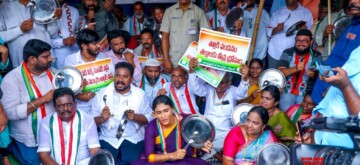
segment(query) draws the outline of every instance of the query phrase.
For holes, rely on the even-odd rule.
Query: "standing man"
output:
[[[107,53],[106,51],[105,57],[111,58],[114,65],[115,65],[119,62],[127,62],[131,64],[135,69],[133,77],[134,77],[134,82],[136,83],[140,81],[142,76],[140,63],[137,55],[135,55],[133,50],[128,48],[127,49],[128,42],[129,44],[130,37],[129,33],[127,31],[119,30],[113,30],[108,33],[107,37],[110,44],[111,51],[110,49]]]
[[[144,126],[152,119],[151,114],[152,111],[144,91],[139,88],[132,85],[134,70],[133,66],[126,62],[120,62],[115,65],[115,77],[114,82],[110,84],[99,92],[92,105],[92,109],[91,113],[95,118],[96,123],[100,129],[99,136],[101,148],[109,150],[112,155],[118,164],[121,162],[121,164],[129,164],[133,161],[139,158],[140,155],[143,151],[144,145]],[[124,127],[123,120],[127,120]],[[103,100],[105,96],[106,101]]]
[[[296,35],[295,42],[295,47],[290,48],[285,50],[281,56],[279,61],[279,65],[278,69],[284,74],[287,79],[285,90],[281,95],[280,100],[280,110],[286,111],[291,105],[296,104],[300,104],[303,100],[306,93],[311,91],[315,82],[317,75],[315,75],[315,61],[318,60],[322,62],[321,53],[315,50],[311,49],[312,38],[312,34],[310,30],[305,29],[301,29]]]
[[[108,32],[118,28],[118,24],[116,18],[112,12],[107,10],[104,8],[100,8],[98,4],[97,0],[82,0],[83,7],[79,9],[79,13],[83,16],[79,19],[86,22],[83,22],[80,21],[78,27],[81,29],[88,28],[96,31],[98,34],[100,38],[99,42],[100,46],[100,52],[104,52],[109,50],[109,44],[107,40],[106,35]],[[105,3],[114,4],[116,0],[107,0],[102,3]]]
[[[162,54],[159,52],[154,43],[154,33],[152,30],[148,29],[143,29],[140,34],[140,38],[141,44],[134,50],[135,54],[136,54],[139,56],[153,58],[158,58],[162,57]]]
[[[54,55],[56,58],[56,68],[60,69],[64,67],[65,58],[69,55],[74,53],[78,51],[80,49],[79,48],[76,43],[75,32],[75,27],[77,22],[79,18],[79,13],[77,9],[67,4],[67,0],[61,0],[59,1],[62,7],[62,15],[60,21],[59,19],[60,25],[59,23],[60,28],[57,33],[52,39],[51,44],[54,51]]]
[[[144,24],[143,24],[146,18],[145,17],[144,10],[144,6],[143,2],[139,1],[138,1],[134,3],[133,11],[134,9],[134,15],[126,20],[122,29],[130,33],[131,36],[138,40],[140,39],[140,33],[143,28],[144,28]]]
[[[163,89],[159,90],[157,95],[167,95],[173,101],[174,105],[174,109],[177,114],[199,114],[199,109],[197,105],[196,104],[196,96],[194,93],[194,88],[189,87],[188,84],[188,76],[187,71],[180,67],[174,68],[171,74],[171,82],[168,82],[163,85]],[[152,97],[155,98],[156,96]]]
[[[200,28],[204,28],[211,29],[208,21],[202,9],[193,4],[190,0],[179,0],[176,4],[166,9],[163,19],[162,24],[160,31],[162,32],[162,48],[165,64],[165,72],[171,73],[172,68],[177,66],[179,61],[192,41],[198,41],[199,36]]]
[[[43,120],[39,130],[39,147],[37,152],[42,163],[47,165],[70,164],[87,164],[91,155],[93,155],[100,150],[100,146],[98,138],[97,128],[93,118],[83,112],[79,111],[76,107],[75,96],[73,92],[70,88],[59,88],[54,91],[53,98],[53,102],[55,113],[49,115]]]
[[[161,69],[159,61],[153,58],[149,58],[145,63],[145,66],[143,75],[141,81],[138,86],[140,88],[144,90],[148,100],[149,100],[151,103],[157,94],[158,90],[162,88],[166,82],[168,82],[167,78],[161,73]]]
[[[45,116],[54,112],[53,106],[51,101],[53,96],[54,89],[52,83],[53,77],[53,73],[50,69],[52,59],[50,51],[52,47],[47,43],[37,39],[31,39],[25,44],[23,52],[23,61],[21,65],[14,69],[5,76],[2,82],[1,87],[3,94],[1,101],[3,103],[4,109],[9,120],[9,125],[10,135],[14,140],[9,149],[21,164],[32,164],[36,165],[40,164],[39,158],[37,154],[38,125]]]
[[[230,11],[229,7],[230,3],[230,0],[216,0],[216,7],[214,10],[207,13],[206,14],[207,19],[208,19],[212,29],[220,32],[229,33],[227,34],[232,33],[229,29],[227,29],[225,20],[227,15]]]
[[[103,54],[100,53],[99,36],[94,30],[86,29],[84,29],[79,32],[77,36],[77,43],[81,50],[69,56],[65,59],[65,66],[75,66],[103,59],[105,58]],[[96,94],[95,92],[89,92],[91,91],[87,92],[83,92],[79,94],[76,95],[77,101],[76,99],[78,109],[86,113],[89,113],[90,109],[91,109],[92,99]],[[110,65],[110,70],[114,71],[112,65]]]
[[[290,36],[286,36],[286,32],[291,26],[300,21],[306,22],[306,24],[300,28],[305,28],[310,29],[313,23],[313,19],[311,14],[309,10],[300,5],[297,0],[286,0],[286,6],[281,8],[273,14],[270,20],[270,23],[267,29],[267,34],[270,39],[268,50],[268,68],[277,68],[279,60],[281,55],[284,50],[293,46],[295,41],[295,35]]]
[[[31,39],[38,39],[44,41],[49,44],[51,44],[50,36],[56,35],[59,29],[58,26],[57,21],[53,21],[52,23],[42,25],[35,22],[31,17],[30,11],[31,7],[30,0],[11,0],[5,1],[0,5],[0,22],[0,35],[6,44],[8,43],[9,52],[13,68],[20,66],[23,60],[23,49],[25,44]],[[61,7],[55,10],[55,15],[57,19],[61,19]]]
[[[253,58],[265,59],[266,53],[268,46],[268,37],[262,34],[266,34],[266,29],[269,25],[270,19],[270,17],[266,10],[262,10],[258,32],[257,38],[255,39],[256,41]],[[255,4],[254,0],[248,0],[246,1],[247,5],[244,11],[244,25],[243,29],[245,32],[245,36],[248,37],[252,38],[254,30],[256,17],[257,16],[258,8],[257,4]]]

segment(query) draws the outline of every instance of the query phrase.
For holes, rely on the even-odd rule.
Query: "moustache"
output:
[[[68,114],[72,114],[72,111],[70,110],[66,110],[60,113],[62,115]]]
[[[125,86],[125,83],[121,81],[119,81],[115,84],[120,84]]]
[[[225,4],[225,2],[223,1],[221,1],[220,4]]]
[[[355,9],[360,11],[360,6],[358,6],[353,3],[352,3],[348,6],[348,10]]]

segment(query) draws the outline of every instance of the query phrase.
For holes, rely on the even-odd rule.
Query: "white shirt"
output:
[[[69,5],[65,6],[65,3],[62,7],[62,16],[60,20],[58,21],[60,26],[60,34],[59,32],[52,38],[51,43],[52,47],[54,51],[54,55],[56,58],[57,68],[60,69],[64,67],[64,61],[67,56],[79,51],[79,48],[76,43],[74,45],[70,46],[66,46],[63,44],[63,40],[67,38],[71,35],[73,35],[74,37],[75,28],[77,21],[79,18],[79,13],[77,9]],[[71,34],[69,30],[67,10],[67,9],[68,7],[69,12],[70,12],[72,29],[73,33]]]
[[[77,65],[87,63],[82,59],[81,55],[81,51],[79,51],[75,53],[67,57],[66,57],[65,61],[64,66],[75,66]],[[78,109],[88,114],[91,109],[91,105],[94,98],[90,99],[88,102],[80,100],[76,98],[77,106]],[[94,61],[100,60],[105,58],[104,54],[100,53],[96,58],[96,60]],[[113,74],[115,73],[114,66],[112,65],[109,66]]]
[[[291,11],[285,6],[281,8],[273,14],[270,20],[270,23],[267,29],[267,34],[270,39],[268,50],[269,55],[273,58],[277,60],[279,60],[280,57],[283,51],[288,48],[293,47],[295,43],[295,34],[291,36],[287,37],[286,36],[286,32],[291,26],[300,21],[305,21],[307,29],[310,29],[313,23],[313,20],[311,12],[306,8],[298,4],[298,6],[295,10]],[[285,20],[284,26],[282,31],[277,34],[276,33],[274,36],[270,36],[274,28],[276,28],[279,23],[283,23]]]
[[[104,140],[109,143],[113,147],[118,149],[123,141],[125,139],[135,144],[144,139],[144,126],[141,126],[134,121],[128,120],[125,130],[120,139],[117,139],[116,136],[117,130],[124,112],[129,109],[134,110],[136,114],[141,114],[145,116],[149,122],[152,120],[152,111],[150,107],[149,103],[144,92],[139,88],[131,85],[129,93],[122,95],[116,92],[114,88],[114,83],[111,83],[105,88],[98,92],[96,96],[92,105],[91,114],[95,117],[100,116],[103,108],[106,106],[103,100],[103,96],[107,95],[106,105],[109,106],[110,111],[114,116],[110,117],[107,121],[99,125],[100,130],[99,137],[100,140]]]
[[[16,0],[12,1],[5,0],[0,6],[0,17],[2,17],[0,20],[0,35],[6,44],[8,43],[9,52],[12,61],[13,67],[19,66],[23,60],[23,48],[27,41],[31,39],[39,39],[48,43],[51,45],[51,41],[50,36],[54,35],[58,32],[58,28],[57,21],[51,23],[46,25],[41,25],[34,22],[33,29],[25,33],[21,32],[20,26],[25,20],[30,19],[30,9],[29,5],[26,7]]]
[[[186,98],[185,90],[186,86],[186,82],[183,86],[178,89],[174,86],[174,90],[179,101],[181,106],[181,110],[182,110],[184,114],[192,114],[189,104]],[[192,105],[193,106],[196,113],[197,114],[199,114],[199,110],[196,104],[196,96],[194,93],[194,92],[190,86],[188,86],[188,90],[190,97],[190,98]],[[173,84],[170,82],[168,82],[164,84],[163,87],[166,91],[167,96],[170,96],[170,86]],[[174,99],[174,107],[176,103]],[[154,99],[156,97],[155,95]]]
[[[259,27],[258,30],[258,34],[256,40],[256,46],[255,44],[254,54],[253,58],[257,58],[262,59],[265,57],[267,49],[268,43],[268,38],[265,34],[266,34],[266,29],[268,26],[270,21],[270,17],[268,13],[264,10],[262,10]],[[243,29],[245,32],[245,36],[252,38],[255,25],[256,16],[257,14],[258,8],[259,7],[255,6],[250,11],[246,10],[242,10],[244,11],[244,20]]]
[[[140,35],[141,30],[144,29],[144,25],[138,21],[139,20],[133,17],[135,17],[133,14],[133,16],[128,18],[125,22],[123,26],[123,30],[127,31],[129,32],[131,36]],[[136,31],[135,33],[134,24],[134,18],[135,20],[135,23]],[[144,20],[145,23],[145,18],[143,18]]]
[[[29,147],[36,147],[36,142],[33,133],[31,122],[31,114],[27,116],[27,104],[30,100],[26,86],[22,76],[21,70],[21,66],[14,69],[5,76],[2,82],[1,87],[3,94],[1,101],[4,107],[4,109],[9,120],[9,128],[11,137]],[[46,72],[44,72],[38,76],[31,74],[34,80],[36,85],[40,91],[42,95],[45,95],[46,93],[54,88]],[[54,102],[50,101],[45,104],[46,114],[54,113],[53,103]],[[38,118],[38,127],[41,122],[41,119]],[[40,112],[39,108],[37,112]]]
[[[151,104],[153,100],[157,95],[158,90],[162,88],[164,84],[162,83],[165,83],[169,81],[163,74],[160,74],[158,79],[154,86],[151,86],[146,77],[144,77],[144,84],[142,84],[142,87],[140,87],[141,81],[137,84],[137,86],[145,91],[145,94],[150,103]]]
[[[206,12],[206,16],[210,23],[210,25],[214,31],[215,30],[217,29],[215,28],[222,27],[224,28],[224,33],[230,34],[230,30],[226,27],[226,22],[225,24],[226,17],[230,11],[230,9],[228,9],[228,11],[224,17],[217,9],[215,10],[213,10],[207,13]],[[217,20],[215,20],[215,13],[216,11]],[[217,27],[214,25],[217,24]]]
[[[80,111],[81,115],[81,136],[79,141],[79,145],[77,153],[76,162],[78,162],[85,159],[90,157],[90,149],[92,148],[96,148],[100,147],[99,141],[98,138],[97,128],[93,118],[90,116]],[[59,142],[52,142],[52,140],[49,126],[50,124],[50,119],[52,115],[49,115],[45,118],[44,118],[40,126],[39,135],[39,146],[37,152],[51,152],[52,148],[53,148],[52,143],[61,143]],[[64,134],[65,151],[68,151],[69,145],[70,127],[70,123],[66,122],[62,122],[62,127]],[[49,155],[53,156],[52,153]]]
[[[247,92],[249,88],[249,84],[248,81],[241,81],[238,87],[232,86],[227,90],[223,97],[219,99],[217,95],[214,87],[206,83],[197,77],[195,73],[191,73],[193,74],[189,74],[189,78],[188,83],[189,88],[193,90],[195,94],[201,97],[206,97],[206,104],[205,109],[204,116],[212,122],[215,127],[215,137],[214,141],[223,141],[230,130],[233,126],[231,122],[231,116],[234,108],[237,104],[237,100],[243,99],[247,96]],[[228,101],[229,104],[225,105],[215,105],[224,101]],[[222,148],[222,144],[221,142],[216,146],[214,145],[215,148]]]

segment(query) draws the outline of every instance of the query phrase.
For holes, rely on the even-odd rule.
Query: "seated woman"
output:
[[[244,164],[255,164],[256,157],[261,148],[266,144],[279,141],[278,140],[267,125],[269,118],[268,112],[265,108],[260,106],[256,106],[251,109],[248,114],[246,122],[244,126],[237,126],[233,127],[226,137],[224,144],[223,161],[223,165]]]
[[[249,83],[250,87],[247,93],[247,97],[239,101],[239,103],[249,103],[255,105],[259,105],[260,103],[260,95],[261,93],[260,88],[258,84],[258,81],[260,76],[263,71],[264,65],[262,61],[259,59],[255,58],[251,60],[249,64],[249,77],[248,75]]]
[[[164,163],[174,165],[203,165],[208,163],[201,159],[196,157],[201,155],[201,151],[195,149],[190,146],[186,149],[182,149],[187,145],[186,141],[182,138],[180,126],[184,120],[188,115],[178,115],[174,114],[173,103],[168,96],[160,95],[155,98],[152,104],[153,114],[156,119],[153,120],[147,125],[145,133],[145,152],[146,160],[142,159],[131,163],[137,165],[159,165]],[[207,141],[204,148],[200,149],[206,152],[210,151],[212,147],[212,143],[209,141]]]
[[[296,134],[296,128],[294,124],[292,124],[290,120],[286,114],[281,110],[278,107],[279,102],[280,98],[280,93],[279,89],[275,86],[269,85],[271,86],[268,86],[263,89],[261,94],[260,105],[267,109],[270,118],[267,124],[269,125],[276,136],[282,143],[288,146],[293,142],[295,134]]]
[[[312,115],[312,111],[316,104],[311,98],[311,93],[306,93],[303,100],[301,104],[295,104],[288,108],[288,109],[286,112],[287,116],[289,117],[291,121],[294,125],[298,122],[300,123],[302,133],[309,133],[311,132],[310,125],[311,121],[315,116]]]

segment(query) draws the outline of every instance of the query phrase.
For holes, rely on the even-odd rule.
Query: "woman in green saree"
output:
[[[278,107],[279,102],[280,98],[280,92],[278,88],[274,86],[271,85],[266,87],[262,90],[260,101],[261,106],[262,106],[267,109],[270,118],[267,124],[269,125],[276,136],[282,143],[288,146],[293,142],[296,133],[296,129],[294,125],[291,122],[287,115],[281,110]]]

